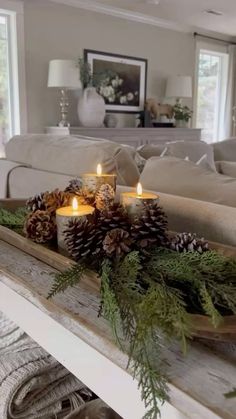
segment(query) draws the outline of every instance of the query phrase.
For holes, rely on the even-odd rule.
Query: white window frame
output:
[[[12,130],[11,135],[14,135],[27,132],[27,112],[26,89],[25,64],[24,26],[24,6],[22,1],[8,0],[0,0],[0,12],[7,17],[10,24],[9,27],[9,56],[10,78],[12,84],[11,89],[11,95],[10,99],[11,103],[10,112],[12,113],[11,117],[12,123]]]
[[[224,82],[218,92],[219,94],[218,101],[217,105],[221,104],[219,110],[218,108],[218,113],[219,117],[216,129],[219,135],[218,141],[220,138],[220,128],[223,124],[225,104],[222,100],[223,96],[226,100],[227,79],[228,71],[228,57],[226,58],[224,54],[228,54],[228,45],[222,45],[215,43],[197,41],[195,51],[195,67],[194,90],[194,106],[193,123],[193,127],[197,128],[196,127],[197,123],[197,114],[198,92],[198,87],[199,65],[200,51],[206,52],[209,55],[216,55],[220,56],[225,57],[224,63],[222,67],[222,59],[221,62],[220,72],[221,74],[221,78]]]

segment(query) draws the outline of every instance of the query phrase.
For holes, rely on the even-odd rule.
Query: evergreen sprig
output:
[[[83,275],[87,269],[86,265],[82,263],[81,264],[77,264],[71,268],[61,273],[56,273],[54,276],[54,281],[50,291],[47,298],[49,299],[61,292],[64,292],[68,287],[72,287],[79,283]]]
[[[27,207],[17,208],[14,212],[4,209],[5,208],[0,208],[0,225],[13,229],[22,229],[25,221],[26,216],[28,212],[26,208]]]

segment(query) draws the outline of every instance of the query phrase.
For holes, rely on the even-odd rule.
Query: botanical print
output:
[[[146,75],[147,61],[142,59],[138,59],[109,54],[86,50],[86,57],[87,61],[91,66],[91,70],[95,77],[99,82],[97,85],[97,91],[104,98],[106,106],[106,110],[120,112],[139,112],[144,109],[145,96],[146,92]]]

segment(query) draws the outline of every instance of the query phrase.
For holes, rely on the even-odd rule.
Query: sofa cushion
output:
[[[236,179],[231,178],[200,167],[191,162],[173,157],[166,157],[162,158],[154,157],[147,161],[146,165],[142,174],[141,173],[140,181],[144,188],[195,199],[236,207]]]
[[[120,184],[133,186],[138,181],[139,175],[138,167],[128,151],[120,145],[106,140],[95,141],[92,139],[88,139],[70,136],[64,136],[33,134],[34,135],[17,136],[13,137],[6,145],[6,158],[30,165],[36,169],[74,176],[79,176],[87,172],[95,172],[98,163],[102,164],[104,173],[117,173],[117,182]]]
[[[235,162],[227,161],[220,161],[216,162],[217,169],[221,174],[232,177],[232,178],[236,178],[236,160]]]
[[[183,159],[187,156],[189,157],[189,160],[196,163],[206,154],[208,164],[212,169],[212,170],[216,171],[214,160],[214,152],[212,147],[206,143],[202,141],[176,141],[178,142],[168,143],[167,146],[167,150],[164,156],[172,156],[177,157]]]
[[[165,144],[154,144],[156,145],[151,144],[148,144],[138,147],[137,151],[140,155],[142,157],[146,159],[146,160],[154,156],[160,156],[163,152],[165,150],[166,146]]]
[[[13,161],[11,161],[4,159],[0,159],[0,199],[8,197],[9,191],[9,178],[12,171],[17,167],[24,167],[27,165],[23,164],[20,164]]]
[[[236,138],[234,137],[229,139],[219,142],[213,144],[214,156],[215,160],[218,161],[236,161]]]

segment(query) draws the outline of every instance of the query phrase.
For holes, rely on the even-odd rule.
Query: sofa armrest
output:
[[[27,167],[27,165],[20,163],[19,163],[5,159],[0,159],[0,199],[8,197],[8,187],[9,177],[12,171],[13,170],[17,167]]]
[[[173,231],[184,232],[191,232],[195,233],[199,236],[211,241],[217,242],[233,246],[236,246],[236,225],[235,221],[236,217],[236,208],[226,206],[173,195],[158,193],[160,196],[160,205],[167,214],[169,223],[169,229]],[[130,188],[118,187],[118,195],[123,191],[131,190]]]

